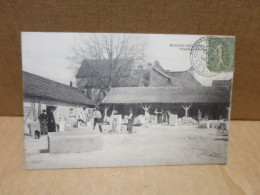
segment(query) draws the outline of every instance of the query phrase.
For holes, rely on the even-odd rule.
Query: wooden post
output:
[[[141,105],[145,112],[145,114],[150,112],[149,111],[151,104],[149,106],[145,105],[144,107],[141,103]]]
[[[107,112],[110,107],[110,104],[109,106],[104,108],[104,122],[108,122],[107,121],[108,116],[107,118]]]
[[[182,106],[185,111],[185,117],[188,117],[188,110],[190,109],[191,105],[187,106],[183,106],[182,104]]]
[[[115,109],[115,105],[113,105],[112,116],[114,113]]]
[[[151,104],[149,106],[145,105],[144,107],[141,103],[141,105],[145,112],[145,116],[144,114],[145,118],[145,120],[146,126],[149,122],[149,111]]]
[[[227,111],[228,111],[227,115],[227,119],[230,120],[230,107],[226,107]]]
[[[199,108],[198,113],[198,121],[201,121],[202,114]]]

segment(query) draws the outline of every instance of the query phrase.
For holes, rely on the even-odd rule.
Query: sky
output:
[[[76,80],[75,79],[73,70],[69,68],[71,62],[68,58],[73,55],[72,48],[83,39],[86,39],[86,33],[69,33],[23,32],[22,35],[22,70],[57,81],[68,85],[71,81],[75,84]],[[174,71],[186,71],[191,67],[190,56],[190,48],[198,39],[202,37],[201,35],[179,35],[145,34],[138,34],[138,36],[146,42],[146,61],[151,63],[157,60],[164,69]],[[204,85],[211,85],[212,80],[229,79],[233,77],[233,73],[227,73],[212,77],[204,77],[195,73],[194,77]]]

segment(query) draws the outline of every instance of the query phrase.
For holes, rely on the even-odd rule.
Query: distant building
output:
[[[111,70],[119,70],[120,68],[120,71],[116,71],[122,73],[119,75],[114,75],[115,80],[112,80],[112,87],[127,86],[127,80],[131,74],[131,73],[134,68],[134,66],[133,61],[129,60],[122,60],[115,65],[115,67],[111,67],[111,64],[109,60],[83,60],[82,64],[79,69],[76,75],[77,83],[78,88],[82,90],[82,89],[103,88],[108,87],[109,83],[110,75],[111,75],[115,74]]]
[[[87,60],[83,60],[82,64],[79,69],[76,75],[78,89],[88,97],[94,101],[98,101],[98,99],[103,99],[104,95],[100,89],[106,89],[109,87],[129,86],[129,78],[133,69],[134,69],[134,64],[132,60],[121,60],[116,63],[114,61],[114,67],[111,67],[111,62],[108,60],[89,60],[85,59]],[[116,75],[116,72],[110,72],[113,70],[117,70],[117,72],[120,72],[120,75]],[[114,79],[110,81],[111,77],[112,74]]]
[[[188,87],[196,87],[201,85],[193,76],[190,70],[181,72],[177,72],[165,71],[157,60],[154,64],[142,65],[135,66],[133,62],[124,60],[123,59],[122,64],[117,65],[118,69],[122,68],[122,74],[118,75],[118,79],[114,79],[112,83],[111,82],[111,87]],[[110,71],[109,60],[94,61],[92,60],[84,60],[81,65],[76,76],[78,88],[90,98],[92,99],[94,93],[98,94],[99,89],[108,87]]]

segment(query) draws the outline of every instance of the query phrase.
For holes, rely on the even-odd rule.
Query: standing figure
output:
[[[164,123],[167,123],[167,111],[164,111],[162,108],[162,121],[160,122]]]
[[[155,123],[158,123],[158,113],[159,113],[156,108],[154,112],[155,116]]]
[[[167,123],[169,126],[169,123],[171,113],[169,109],[166,114],[167,119]]]
[[[44,110],[46,109],[42,110],[42,112],[39,116],[40,125],[41,131],[41,135],[46,135],[48,132],[47,119],[46,110]]]
[[[159,124],[162,123],[162,119],[163,109],[161,109],[161,112],[158,112],[158,122]]]
[[[201,120],[202,114],[199,108],[198,113],[198,119],[199,123]]]
[[[133,119],[133,113],[131,109],[130,111],[128,119],[127,130],[129,133],[132,133]]]
[[[48,132],[56,132],[56,125],[54,116],[53,111],[55,110],[51,107],[47,113],[48,130]]]
[[[102,132],[102,129],[100,125],[99,126],[100,120],[102,117],[101,113],[98,108],[99,107],[95,107],[94,110],[93,114],[94,122],[93,130],[95,130],[95,128],[97,124],[97,122],[100,130],[100,132]]]
[[[116,108],[113,106],[113,109],[110,117],[111,119],[111,123],[110,128],[114,134],[115,133],[116,133],[119,128],[119,122],[118,111],[114,109]]]

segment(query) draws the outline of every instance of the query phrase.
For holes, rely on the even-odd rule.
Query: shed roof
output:
[[[147,103],[226,103],[230,102],[230,95],[228,90],[224,87],[201,87],[185,88],[163,87],[122,87],[120,88],[112,88],[102,102],[102,103],[107,104],[121,104],[126,103],[124,104]]]
[[[24,95],[28,95],[40,97],[49,98],[55,100],[77,104],[88,105],[95,105],[95,103],[89,99],[84,95],[77,90],[78,89],[73,87],[51,80],[47,79],[43,77],[23,71],[23,89]]]

